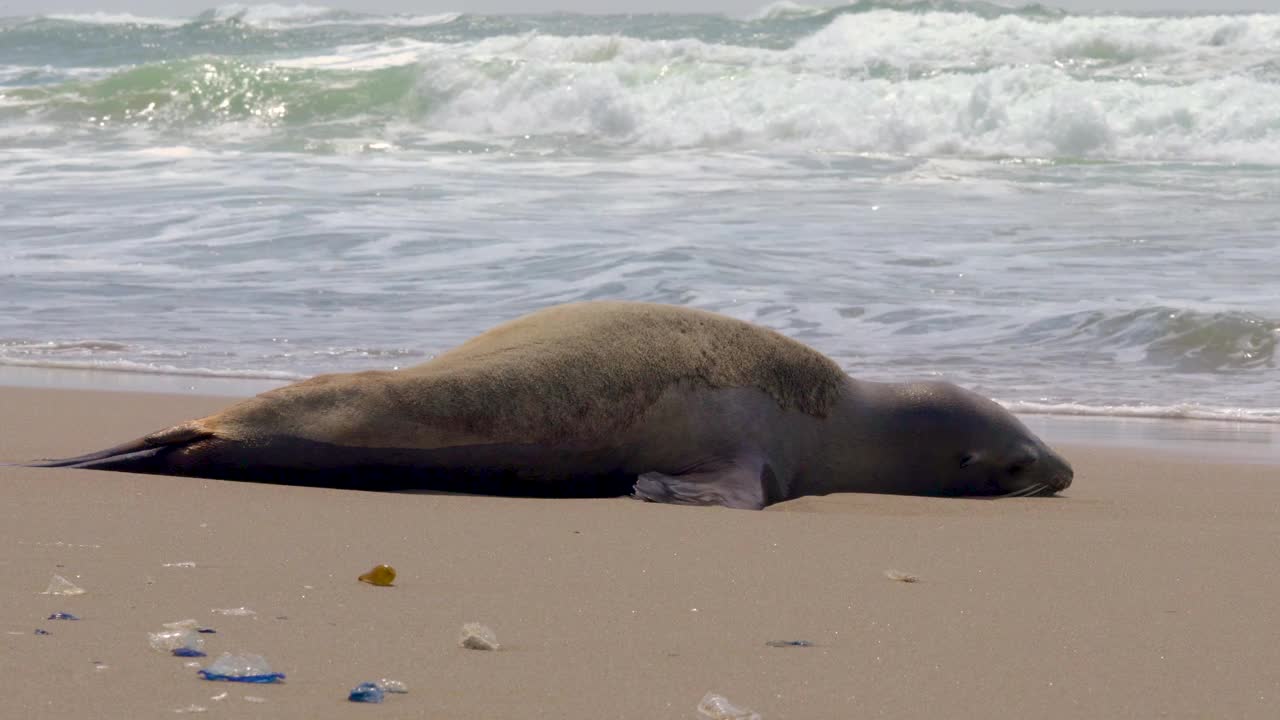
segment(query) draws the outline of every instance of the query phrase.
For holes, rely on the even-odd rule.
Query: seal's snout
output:
[[[1049,486],[1056,492],[1064,490],[1070,486],[1074,476],[1074,472],[1072,467],[1067,461],[1054,457],[1057,461],[1054,471],[1050,476],[1048,480]]]

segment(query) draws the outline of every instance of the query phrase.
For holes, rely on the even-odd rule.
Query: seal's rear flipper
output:
[[[673,475],[651,472],[640,474],[633,488],[633,497],[652,502],[691,505],[720,505],[731,508],[760,510],[766,505],[764,478],[767,469],[762,460],[754,457],[745,457],[714,465],[703,465],[690,472]]]
[[[155,472],[156,459],[172,450],[198,440],[209,437],[213,434],[193,422],[178,425],[114,447],[80,456],[27,463],[25,467],[60,467],[80,469],[115,470],[125,472]]]

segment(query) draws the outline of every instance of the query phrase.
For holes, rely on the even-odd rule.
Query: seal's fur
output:
[[[648,303],[588,302],[547,308],[501,325],[426,363],[407,369],[321,376],[263,394],[210,419],[208,427],[221,436],[250,440],[267,429],[308,439],[369,447],[432,447],[472,443],[579,443],[627,428],[665,392],[679,382],[714,388],[755,388],[771,396],[782,407],[821,417],[829,410],[847,376],[833,361],[807,346],[771,330],[725,316],[686,308]]]

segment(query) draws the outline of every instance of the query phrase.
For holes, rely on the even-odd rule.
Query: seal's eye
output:
[[[1034,455],[1028,455],[1010,464],[1007,471],[1009,475],[1015,476],[1023,472],[1038,460]]]

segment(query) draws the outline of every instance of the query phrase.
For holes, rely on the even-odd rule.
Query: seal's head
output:
[[[1024,496],[1051,495],[1070,486],[1074,471],[1064,458],[1049,447],[1008,411],[996,403],[975,393],[946,382],[921,382],[898,385],[894,389],[893,423],[905,454],[910,456],[908,466],[918,482],[928,482],[932,487],[921,489],[932,494],[972,496]]]

